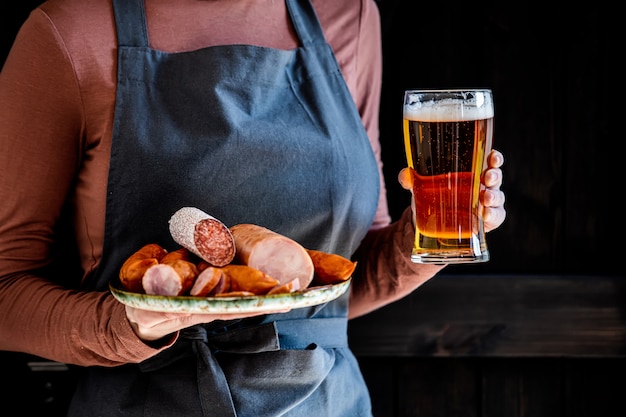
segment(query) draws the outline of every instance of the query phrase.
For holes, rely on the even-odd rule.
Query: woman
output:
[[[0,349],[24,352],[86,368],[70,408],[70,415],[303,416],[370,416],[368,392],[346,340],[347,321],[409,294],[443,267],[410,263],[413,230],[409,208],[398,222],[390,224],[381,167],[378,125],[381,64],[379,15],[374,1],[291,0],[180,1],[149,0],[50,0],[34,10],[20,31],[0,76],[0,197],[0,315]],[[108,284],[129,254],[148,242],[160,243],[169,250],[176,248],[168,232],[167,219],[182,206],[195,206],[230,225],[253,222],[290,237],[309,248],[335,253],[358,260],[350,292],[327,304],[264,314],[221,315],[158,313],[123,306],[109,294]],[[485,177],[486,228],[497,228],[504,219],[504,196],[500,190],[502,155],[494,151]]]

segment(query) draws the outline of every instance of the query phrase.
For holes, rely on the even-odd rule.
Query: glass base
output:
[[[411,260],[413,263],[430,264],[453,264],[476,263],[488,262],[490,258],[488,250],[479,255],[471,254],[448,253],[444,252],[432,253],[427,253],[411,254]]]

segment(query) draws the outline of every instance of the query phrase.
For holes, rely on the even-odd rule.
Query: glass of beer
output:
[[[482,190],[481,175],[486,166],[486,158],[492,146],[494,115],[492,92],[488,89],[461,89],[457,90],[405,90],[403,110],[403,126],[405,149],[408,165],[411,169],[416,233],[411,258],[412,262],[445,264],[485,262],[489,260],[489,252],[486,244],[482,214],[482,207],[478,197]]]

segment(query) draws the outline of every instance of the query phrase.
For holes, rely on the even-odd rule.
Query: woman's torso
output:
[[[296,239],[307,247],[351,256],[370,226],[378,205],[379,183],[377,164],[360,117],[309,1],[286,0],[300,43],[294,50],[234,44],[207,47],[187,52],[167,53],[149,48],[143,25],[143,1],[119,0],[115,3],[119,45],[116,102],[108,178],[104,245],[101,264],[90,279],[89,287],[104,290],[130,252],[150,241],[173,249],[166,222],[179,205],[201,207],[229,224],[256,223]],[[265,326],[252,319],[198,327],[191,335],[184,331],[174,347],[130,370],[137,379],[121,376],[112,385],[116,394],[121,384],[136,380],[123,392],[146,392],[137,403],[146,405],[144,411],[131,407],[136,415],[151,414],[174,403],[176,410],[195,402],[196,392],[180,388],[184,383],[198,384],[200,405],[188,408],[187,415],[200,415],[200,410],[229,409],[243,415],[283,415],[305,416],[310,409],[328,409],[327,415],[346,415],[338,411],[342,405],[356,413],[368,413],[367,393],[354,358],[347,349],[346,330],[347,294],[323,307],[298,309],[264,320]],[[71,409],[77,416],[89,410],[124,409],[127,402],[114,394],[99,406],[79,393]],[[94,381],[90,373],[79,386],[81,391],[107,399],[107,386]],[[285,385],[286,391],[267,393],[250,381],[263,380],[270,386]],[[354,388],[338,398],[327,393],[350,383]],[[197,366],[182,366],[187,354],[197,355]],[[157,393],[170,389],[178,398],[165,400]],[[177,373],[159,380],[175,360]],[[216,338],[235,339],[217,345]]]
[[[72,97],[82,108],[84,120],[82,149],[84,153],[80,167],[74,218],[83,268],[86,275],[94,271],[100,259],[104,232],[104,197],[106,193],[106,176],[111,143],[113,110],[115,100],[116,48],[115,28],[109,2],[93,2],[92,7],[76,6],[76,11],[58,10],[54,1],[48,6],[44,4],[43,10],[49,13],[68,51],[76,75],[81,97]],[[270,1],[190,1],[176,2],[147,0],[146,7],[149,40],[152,48],[169,52],[189,51],[206,46],[225,44],[253,44],[288,50],[297,47],[298,42],[289,23],[284,2]],[[371,138],[377,134],[377,108],[369,106],[366,88],[359,90],[357,76],[360,62],[367,59],[365,51],[358,48],[362,19],[360,8],[333,2],[313,1],[328,41],[333,48],[347,84],[364,116],[365,125]],[[377,83],[375,70],[370,82]],[[381,216],[386,221],[386,207]]]

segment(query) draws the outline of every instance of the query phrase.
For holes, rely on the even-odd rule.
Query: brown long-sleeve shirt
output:
[[[21,29],[0,75],[0,349],[25,352],[65,363],[111,366],[143,360],[159,352],[138,339],[126,319],[124,307],[107,292],[82,292],[61,287],[40,271],[52,262],[54,230],[65,203],[70,203],[83,277],[92,273],[100,261],[104,231],[106,189],[116,89],[116,36],[111,2],[106,0],[51,0],[34,10]],[[200,1],[196,0],[146,0],[149,39],[153,48],[170,52],[192,50],[212,45],[242,43],[285,49],[298,47],[283,0]],[[383,177],[378,134],[378,118],[382,65],[379,13],[373,0],[312,0],[328,40],[332,46],[366,128]],[[434,275],[440,267],[411,264],[410,256],[413,233],[408,213],[397,223],[390,225],[384,185],[376,217],[370,233],[357,253],[360,268],[353,280],[351,316],[360,315],[403,296]]]

